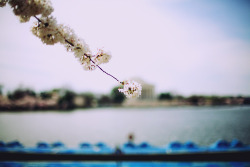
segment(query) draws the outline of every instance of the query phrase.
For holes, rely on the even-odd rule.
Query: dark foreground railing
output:
[[[221,161],[226,162],[250,162],[250,151],[241,151],[239,152],[212,152],[190,153],[177,153],[155,154],[99,154],[75,154],[53,153],[35,153],[13,152],[0,152],[0,161],[179,161],[184,161],[188,162],[192,161],[201,162]]]

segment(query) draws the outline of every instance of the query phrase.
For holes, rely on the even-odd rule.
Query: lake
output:
[[[135,143],[139,143],[145,141],[157,146],[163,146],[172,141],[176,141],[185,142],[190,140],[201,146],[207,146],[213,143],[219,139],[224,139],[230,141],[234,139],[239,139],[244,143],[250,145],[250,106],[225,106],[221,107],[169,107],[147,108],[106,108],[78,109],[70,112],[48,111],[20,112],[0,112],[0,140],[7,142],[17,140],[27,146],[35,146],[37,142],[41,141],[52,142],[61,141],[69,147],[76,147],[82,142],[88,142],[94,144],[101,141],[106,143],[111,146],[120,145],[127,141],[128,134],[133,133],[135,137]]]

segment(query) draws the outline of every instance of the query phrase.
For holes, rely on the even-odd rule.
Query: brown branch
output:
[[[120,82],[117,78],[103,70],[102,68],[93,61],[89,55],[85,54],[84,55],[88,57],[92,63],[96,65],[99,69],[107,75],[108,75],[117,81],[122,84],[122,82]],[[66,39],[65,38],[65,42],[74,47],[75,45],[71,42]],[[41,22],[42,24],[42,22],[38,17],[34,16],[38,21],[39,22]]]

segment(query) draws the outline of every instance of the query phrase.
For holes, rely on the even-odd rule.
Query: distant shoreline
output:
[[[22,111],[70,111],[76,109],[84,109],[102,107],[161,107],[184,106],[237,106],[250,105],[250,97],[240,97],[242,96],[235,97],[227,96],[229,97],[217,96],[201,96],[195,95],[188,97],[177,96],[173,96],[165,97],[165,99],[156,98],[150,99],[124,99],[124,101],[115,102],[107,98],[100,100],[100,98],[93,96],[79,96],[68,93],[68,95],[61,97],[56,92],[49,97],[43,98],[39,96],[31,95],[24,95],[18,98],[10,98],[6,96],[0,96],[0,112],[5,111],[11,111],[15,112]]]

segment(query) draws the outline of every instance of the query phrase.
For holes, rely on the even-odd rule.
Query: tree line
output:
[[[126,98],[124,94],[120,93],[117,86],[112,89],[109,94],[103,94],[99,95],[89,92],[81,93],[77,93],[69,89],[54,89],[46,91],[36,92],[34,90],[27,88],[18,88],[14,90],[9,92],[5,96],[2,91],[2,86],[0,86],[0,111],[13,110],[13,111],[20,110],[70,110],[78,108],[104,107],[115,106],[121,106],[124,102]],[[216,96],[194,95],[186,97],[169,92],[164,92],[157,95],[154,99],[149,99],[160,102],[179,102],[174,104],[185,105],[201,106],[204,105],[250,105],[250,97],[236,96]]]
[[[178,101],[182,101],[185,103],[183,104],[199,106],[206,105],[214,105],[212,106],[219,105],[250,105],[250,96],[227,96],[209,95],[193,95],[186,97],[179,95],[175,95],[169,92],[165,92],[167,93],[161,93],[158,97],[159,100]]]
[[[77,108],[87,108],[99,106],[120,106],[125,99],[125,95],[118,91],[118,86],[114,87],[109,94],[97,95],[90,92],[77,93],[69,89],[63,89],[65,88],[58,89],[54,89],[46,91],[36,92],[29,88],[18,88],[12,91],[9,91],[5,96],[2,91],[2,85],[0,88],[0,110],[44,110],[52,109],[61,110],[69,110]]]

